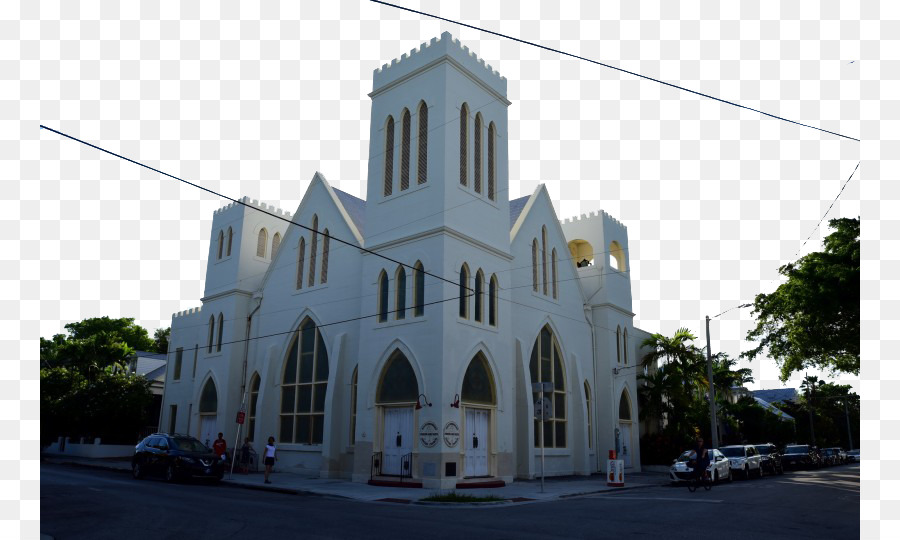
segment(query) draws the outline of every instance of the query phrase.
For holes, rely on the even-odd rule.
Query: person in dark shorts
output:
[[[710,456],[708,450],[705,445],[702,437],[698,437],[695,445],[691,453],[694,460],[694,473],[697,478],[703,478],[710,463]]]
[[[277,452],[274,437],[270,436],[267,444],[265,448],[265,483],[270,485],[271,481],[269,479],[272,469],[277,459]]]

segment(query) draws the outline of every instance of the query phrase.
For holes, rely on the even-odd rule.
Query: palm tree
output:
[[[668,431],[675,435],[685,435],[693,429],[688,420],[688,414],[704,386],[702,354],[691,342],[697,338],[686,328],[679,328],[671,338],[656,333],[642,342],[642,347],[648,348],[649,352],[642,358],[642,363],[652,374],[643,378],[647,383],[645,393],[650,407],[656,414],[660,414],[659,421],[662,423],[664,413]]]

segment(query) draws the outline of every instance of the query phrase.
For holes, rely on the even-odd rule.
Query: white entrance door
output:
[[[217,428],[216,415],[202,415],[201,417],[199,438],[201,442],[210,447],[217,438],[218,433]]]
[[[490,411],[482,409],[466,409],[465,436],[466,451],[465,458],[465,476],[470,477],[489,476],[488,456],[489,438],[488,440]]]
[[[619,459],[624,461],[624,467],[628,468],[632,467],[632,438],[631,433],[632,427],[632,423],[619,423],[620,437],[621,453],[618,457]]]
[[[407,474],[411,471],[402,469],[402,457],[412,452],[413,442],[413,408],[384,408],[383,458],[382,475],[396,475]]]

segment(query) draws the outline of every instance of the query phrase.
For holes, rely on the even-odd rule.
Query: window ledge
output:
[[[457,187],[464,192],[476,199],[478,199],[487,204],[496,208],[500,208],[498,202],[496,199],[496,192],[495,195],[495,200],[491,200],[486,193],[486,183],[482,184],[483,192],[478,194],[474,189],[473,185],[464,186],[457,181]]]
[[[461,324],[484,330],[487,330],[495,333],[499,333],[498,326],[492,326],[485,322],[477,322],[473,320],[458,317],[457,321]]]
[[[309,292],[313,292],[319,290],[323,290],[328,288],[330,284],[326,282],[327,283],[314,285],[311,287],[305,286],[301,289],[295,289],[295,291],[291,293],[293,297],[294,296],[303,294]]]
[[[408,316],[404,319],[389,319],[386,321],[377,321],[377,316],[374,327],[375,329],[388,328],[405,325],[419,323],[427,321],[427,316],[423,315],[416,317],[412,317]]]
[[[400,191],[399,188],[390,195],[386,196],[382,196],[378,202],[380,204],[397,199],[428,187],[432,184],[426,181],[424,184],[418,184],[416,179],[410,178],[410,186],[408,189]],[[399,177],[397,180],[399,186]]]

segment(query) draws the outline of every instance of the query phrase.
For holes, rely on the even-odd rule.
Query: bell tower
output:
[[[509,250],[508,151],[506,79],[447,32],[375,70],[373,77],[370,143],[366,219],[366,245],[374,246],[440,227],[446,227],[505,251]]]

